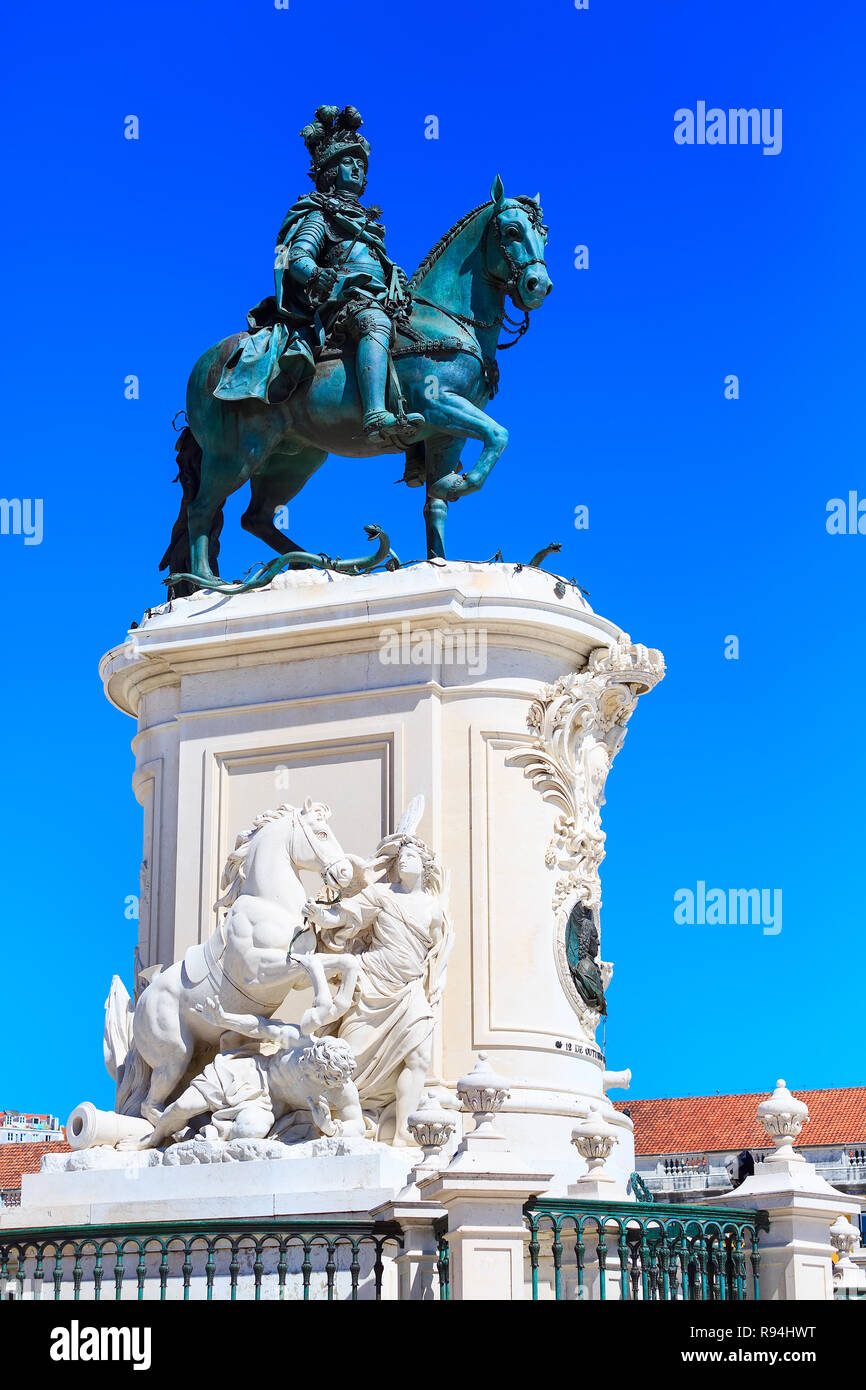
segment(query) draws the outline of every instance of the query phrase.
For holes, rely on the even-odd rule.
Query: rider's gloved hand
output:
[[[407,274],[401,267],[394,265],[391,283],[389,287],[388,298],[394,303],[407,302],[410,298],[409,283]]]
[[[308,286],[310,297],[316,302],[322,303],[328,299],[339,277],[338,269],[325,267],[319,270]]]

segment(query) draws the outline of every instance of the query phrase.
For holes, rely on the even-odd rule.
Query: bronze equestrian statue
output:
[[[548,233],[537,198],[507,197],[497,176],[489,200],[465,215],[437,242],[411,278],[387,256],[380,208],[363,206],[370,146],[359,132],[361,117],[353,107],[322,106],[301,133],[309,150],[315,191],[298,199],[283,219],[275,253],[275,291],[248,313],[248,329],[211,347],[194,366],[186,393],[188,422],[176,445],[184,501],[160,569],[169,569],[169,590],[178,595],[200,586],[232,593],[266,583],[284,563],[322,563],[357,572],[392,556],[381,528],[367,528],[381,543],[375,555],[339,564],[305,551],[274,526],[275,511],[293,499],[330,453],[362,458],[405,452],[405,482],[426,488],[425,514],[428,557],[445,557],[444,535],[448,504],[479,489],[507,444],[507,431],[483,409],[498,389],[497,347],[511,346],[529,327],[529,312],[540,306],[552,288],[543,256]],[[215,566],[224,500],[249,479],[252,495],[241,525],[281,554],[242,585],[224,584]],[[459,456],[465,439],[481,440],[481,455],[464,473]],[[524,314],[519,325],[507,317],[506,297]],[[511,344],[498,341],[501,330],[513,335]]]

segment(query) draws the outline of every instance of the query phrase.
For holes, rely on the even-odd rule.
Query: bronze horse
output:
[[[529,327],[529,312],[541,305],[552,287],[544,259],[547,232],[537,198],[507,197],[497,176],[490,200],[465,215],[439,240],[411,278],[412,312],[398,330],[392,354],[396,383],[404,409],[424,415],[425,423],[406,453],[406,483],[426,487],[425,515],[428,557],[445,557],[445,526],[449,503],[479,490],[507,444],[508,431],[483,409],[497,390],[496,354],[503,325],[516,341]],[[185,498],[161,567],[171,570],[167,583],[175,594],[198,587],[227,589],[214,574],[224,500],[249,479],[251,501],[241,520],[245,529],[282,554],[300,548],[273,524],[276,510],[293,499],[331,452],[349,458],[404,452],[405,446],[373,443],[362,434],[360,400],[351,350],[322,352],[314,375],[281,404],[254,399],[222,400],[213,395],[224,366],[246,334],[235,334],[208,350],[193,367],[187,391],[188,425],[178,443],[179,471]],[[465,439],[481,440],[482,452],[472,468],[463,473],[459,455]],[[506,296],[524,315],[522,324],[512,326],[505,310]]]

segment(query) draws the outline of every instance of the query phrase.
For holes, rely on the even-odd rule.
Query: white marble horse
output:
[[[183,960],[153,974],[133,1010],[123,985],[115,978],[107,1006],[106,1063],[118,1082],[116,1107],[119,1113],[138,1114],[155,1124],[166,1105],[174,1099],[194,1059],[197,1067],[217,1053],[221,1029],[196,1007],[213,998],[225,1012],[271,1017],[291,989],[311,981],[315,1000],[300,1024],[306,1034],[339,1018],[351,1003],[360,966],[353,955],[317,954],[315,929],[303,915],[307,894],[296,870],[319,869],[326,885],[340,892],[354,882],[360,865],[344,853],[329,826],[330,808],[307,799],[302,809],[287,804],[258,816],[250,829],[239,836],[225,866],[217,908],[227,909],[223,920],[207,941],[188,949]],[[333,997],[327,980],[339,976],[339,987]]]

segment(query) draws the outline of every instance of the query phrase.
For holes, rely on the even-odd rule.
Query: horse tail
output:
[[[106,1014],[103,1047],[106,1066],[116,1085],[115,1111],[119,1114],[138,1116],[149,1089],[151,1070],[135,1046],[133,1039],[133,1027],[135,1007],[122,981],[116,974],[112,979],[106,1006]]]
[[[123,1063],[118,1072],[115,1109],[118,1114],[140,1117],[142,1105],[146,1098],[150,1087],[151,1069],[133,1043]]]
[[[174,525],[169,543],[159,565],[159,570],[168,569],[170,575],[190,572],[191,564],[188,524],[188,509],[197,496],[201,481],[203,452],[190,427],[186,425],[178,435],[176,446],[178,472],[175,480],[182,484],[182,497],[179,513]],[[214,573],[218,575],[217,559],[219,551],[219,538],[223,522],[223,513],[221,507],[214,516],[209,539],[209,558]],[[187,582],[181,582],[169,589],[169,597],[182,597],[194,592],[194,587]]]
[[[134,1007],[127,990],[119,976],[113,975],[108,997],[105,1003],[105,1022],[103,1044],[103,1053],[106,1067],[113,1080],[117,1081],[119,1072],[123,1066],[132,1044],[132,1025],[134,1013]]]

